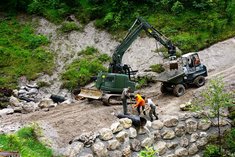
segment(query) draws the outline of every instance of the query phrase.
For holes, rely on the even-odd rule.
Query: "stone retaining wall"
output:
[[[166,157],[200,157],[202,153],[201,150],[206,145],[208,141],[208,137],[216,132],[216,118],[212,122],[201,118],[198,114],[190,113],[192,114],[186,114],[180,117],[165,116],[167,117],[160,120],[156,120],[152,122],[148,121],[145,127],[137,129],[132,126],[132,122],[130,119],[124,118],[112,124],[110,128],[103,128],[95,133],[91,132],[82,134],[82,135],[74,139],[71,143],[66,149],[63,154],[67,156],[74,157],[120,157],[137,157],[139,152],[147,146],[152,147],[158,151],[159,156]],[[220,124],[223,130],[230,128],[230,124],[223,118]]]

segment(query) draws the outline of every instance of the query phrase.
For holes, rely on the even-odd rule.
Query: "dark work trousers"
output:
[[[127,115],[127,99],[125,97],[123,100],[122,98],[123,111],[124,115]]]
[[[151,106],[151,108],[149,112],[149,116],[151,121],[153,121],[153,114],[156,118],[157,121],[158,119],[158,117],[155,110],[157,108],[155,106]]]
[[[138,106],[137,109],[139,116],[140,114],[140,107],[142,106]],[[144,112],[145,107],[143,105],[142,108],[144,115],[146,115],[145,110]]]

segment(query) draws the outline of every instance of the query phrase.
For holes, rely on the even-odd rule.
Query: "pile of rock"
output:
[[[39,92],[39,86],[38,88],[37,84],[29,85],[31,84],[26,84],[26,86],[21,86],[19,91],[15,90],[14,89],[14,94],[19,96],[17,97],[22,100],[24,100],[28,102],[32,101],[34,102],[38,102],[39,100],[38,101],[37,96]]]
[[[66,100],[64,97],[56,95],[51,95],[51,97],[49,98],[42,98],[42,96],[38,94],[40,93],[39,88],[36,84],[31,85],[29,84],[24,85],[26,86],[21,86],[19,90],[13,90],[10,91],[6,89],[5,88],[1,90],[3,94],[0,95],[0,110],[0,116],[1,116],[14,113],[28,113],[36,111],[40,109],[44,110],[45,111],[49,111],[49,108],[56,107],[58,103],[63,103],[70,104],[71,100],[70,99]]]
[[[147,129],[142,128],[138,129],[132,126],[130,119],[126,118],[121,119],[117,122],[113,123],[110,128],[104,128],[100,129],[97,133],[86,133],[86,140],[81,140],[82,137],[77,138],[63,151],[63,155],[73,157],[71,156],[90,157],[96,156],[99,157],[109,156],[116,157],[138,157],[139,151],[143,150],[146,146],[151,147],[158,151],[158,156],[169,157],[197,157],[201,156],[201,151],[208,141],[209,135],[216,131],[215,126],[216,122],[214,123],[198,118],[199,116],[192,114],[188,114],[181,117],[176,117],[168,116],[161,120],[156,120],[152,122],[148,121],[146,125]],[[230,127],[229,123],[221,123],[222,131]],[[87,141],[89,141],[89,145],[87,145]],[[90,137],[87,135],[91,135]]]

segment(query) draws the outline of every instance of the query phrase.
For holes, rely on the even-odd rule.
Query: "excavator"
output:
[[[112,56],[112,60],[109,65],[108,72],[100,72],[96,78],[95,85],[96,88],[81,88],[81,92],[77,96],[82,97],[88,98],[88,100],[97,99],[102,101],[105,105],[116,104],[121,102],[121,94],[124,88],[130,87],[133,93],[136,89],[135,87],[137,83],[133,80],[133,76],[139,71],[133,70],[130,66],[126,64],[122,64],[122,58],[126,51],[135,40],[143,29],[148,36],[152,37],[162,44],[168,50],[169,60],[176,60],[176,48],[172,42],[168,39],[161,33],[150,25],[147,21],[140,17],[138,17],[130,28],[128,32],[121,43],[116,48]],[[170,81],[163,77],[159,77],[158,81],[162,82],[162,86],[161,91],[164,93],[171,90],[170,88],[175,88],[175,78]],[[176,80],[182,80],[178,78],[178,77],[183,78],[183,82],[185,77],[184,72],[182,73],[178,72]],[[171,69],[177,69],[178,67],[173,62],[172,66],[173,65]],[[185,83],[180,81],[176,84],[183,84]],[[171,73],[170,78],[175,77]],[[175,96],[182,96],[180,94]]]

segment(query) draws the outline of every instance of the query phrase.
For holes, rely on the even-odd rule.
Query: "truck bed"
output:
[[[184,74],[183,70],[173,70],[169,71],[166,71],[159,74],[156,78],[157,81],[164,82],[174,82],[183,76]]]

